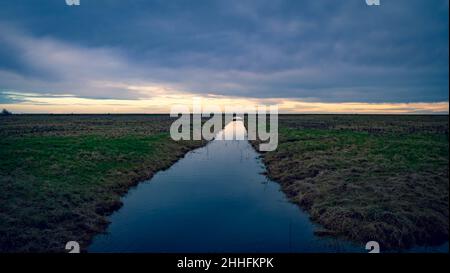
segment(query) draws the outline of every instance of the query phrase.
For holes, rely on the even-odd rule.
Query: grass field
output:
[[[188,151],[205,143],[200,141],[186,141],[176,142],[171,140],[168,131],[172,120],[168,116],[150,115],[14,115],[0,117],[0,252],[64,251],[65,242],[72,240],[79,241],[84,249],[94,235],[103,231],[108,223],[106,216],[121,206],[120,197],[134,184],[152,176],[156,171],[166,168]]]
[[[264,161],[267,166],[269,176],[280,183],[290,199],[308,211],[314,221],[321,224],[325,229],[316,231],[320,235],[342,236],[361,243],[376,239],[384,248],[406,248],[416,245],[432,245],[448,241],[449,221],[449,184],[448,169],[449,157],[448,134],[448,116],[318,115],[281,115],[279,119],[280,133],[278,150],[263,154]]]
[[[438,244],[448,240],[449,219],[448,136],[448,116],[381,116],[353,115],[280,115],[280,138],[278,150],[262,154],[270,178],[280,183],[289,198],[309,212],[312,219],[325,228],[317,231],[318,235],[342,236],[358,242],[379,241],[383,248],[405,248],[413,246]],[[173,142],[167,133],[173,119],[162,115],[12,115],[0,117],[0,252],[63,251],[66,241],[77,240],[85,248],[94,235],[105,230],[108,215],[121,206],[120,197],[133,185],[151,176],[157,171],[168,167],[188,151],[200,146],[206,142]]]

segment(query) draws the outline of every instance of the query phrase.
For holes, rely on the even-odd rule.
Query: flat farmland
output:
[[[159,170],[167,168],[187,152],[204,144],[204,141],[173,141],[168,133],[172,120],[168,115],[14,115],[0,117],[0,252],[62,252],[67,241],[76,239],[84,249],[95,234],[103,232],[108,223],[107,216],[121,206],[120,197],[132,186],[141,181],[149,178]]]
[[[290,201],[297,204],[309,213],[312,221],[318,224],[317,235],[336,237],[360,243],[372,240],[378,241],[384,249],[405,249],[416,246],[438,245],[448,241],[449,218],[448,137],[448,116],[392,115],[279,115],[279,144],[277,150],[261,154],[269,178],[279,183]],[[109,223],[108,216],[122,206],[121,197],[134,185],[153,176],[157,171],[168,168],[186,153],[204,145],[205,141],[173,141],[168,133],[173,120],[167,115],[12,115],[0,117],[0,252],[62,252],[67,241],[78,240],[84,251],[95,235],[104,232]],[[257,148],[257,141],[252,141],[253,146]]]
[[[401,249],[419,245],[434,245],[448,241],[449,219],[449,188],[448,165],[449,161],[448,132],[448,116],[390,115],[279,115],[279,144],[277,150],[263,154],[263,160],[267,167],[268,176],[279,183],[292,202],[296,203],[309,212],[312,220],[322,226],[316,233],[320,235],[341,237],[362,243],[372,240],[378,241],[384,248]]]

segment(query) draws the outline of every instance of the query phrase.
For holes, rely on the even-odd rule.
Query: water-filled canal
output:
[[[235,130],[236,134],[245,134],[245,128],[242,121],[230,122],[217,136],[217,140],[212,141],[204,147],[192,151],[168,169],[158,173],[149,180],[141,183],[130,191],[123,199],[124,206],[110,217],[111,222],[106,233],[96,236],[88,251],[93,252],[320,252],[365,251],[363,247],[351,245],[340,240],[320,238],[313,234],[314,226],[306,214],[296,204],[289,203],[278,184],[269,180],[262,174],[264,168],[257,154],[247,140],[218,140],[226,133]]]

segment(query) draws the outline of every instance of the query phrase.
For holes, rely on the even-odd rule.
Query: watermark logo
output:
[[[369,252],[367,253],[380,253],[380,246],[378,242],[374,241],[369,241],[370,242],[367,242],[365,247]]]
[[[369,6],[379,6],[380,4],[380,0],[365,0],[366,4]]]
[[[80,0],[65,0],[66,4],[66,5],[71,6],[79,6],[80,4]]]
[[[199,140],[204,139],[209,141],[214,139],[219,140],[258,140],[261,142],[259,146],[259,151],[272,151],[276,149],[278,144],[278,105],[267,106],[263,105],[253,106],[237,106],[229,105],[222,107],[218,105],[207,104],[203,106],[200,98],[195,98],[191,108],[187,105],[176,105],[171,108],[170,116],[179,118],[172,123],[170,130],[171,138],[176,141],[181,140]],[[240,134],[232,131],[228,131],[224,134],[220,134],[220,138],[217,138],[218,134],[222,129],[222,124],[226,125],[233,121],[240,122],[245,120],[247,129],[247,134]],[[202,118],[209,118],[209,119],[202,124]]]
[[[68,252],[69,253],[80,253],[80,246],[78,242],[74,241],[70,241],[66,243],[65,248]]]

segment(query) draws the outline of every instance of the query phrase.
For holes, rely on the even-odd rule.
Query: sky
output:
[[[448,113],[449,89],[449,0],[381,0],[379,6],[368,6],[364,0],[225,0],[221,1],[211,0],[81,0],[79,6],[67,6],[64,0],[1,0],[0,5],[0,107],[19,113],[167,113],[174,104],[192,104],[192,98],[201,98],[205,104],[278,105],[281,113]]]

